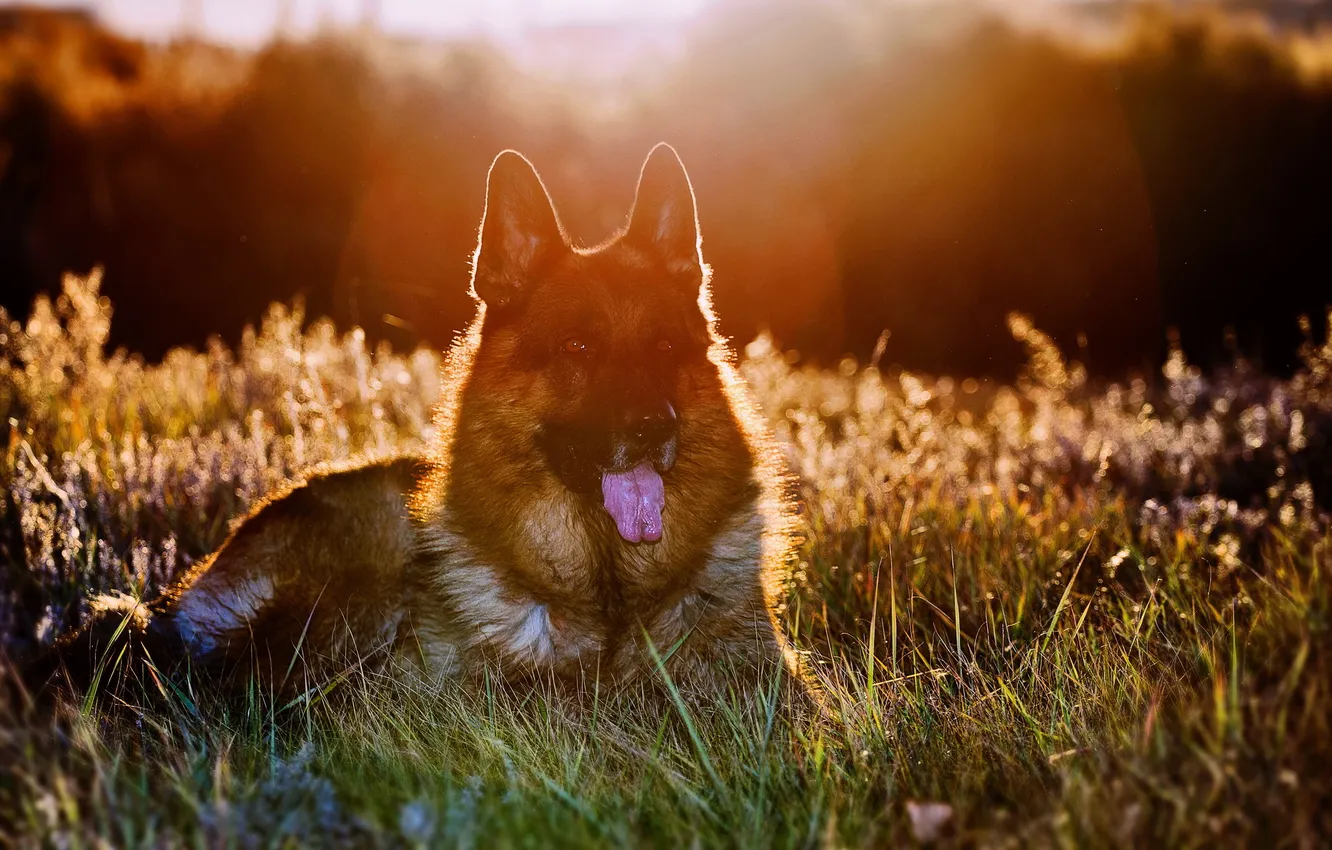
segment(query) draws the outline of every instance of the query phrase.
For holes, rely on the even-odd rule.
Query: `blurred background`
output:
[[[1217,367],[1242,354],[1277,375],[1295,366],[1302,313],[1318,318],[1332,301],[1332,0],[1149,4],[1111,0],[960,2],[956,0],[502,0],[106,0],[53,6],[0,6],[0,304],[23,317],[36,293],[58,291],[61,273],[105,266],[104,293],[113,304],[112,342],[154,359],[175,344],[202,345],[213,334],[234,342],[271,301],[303,297],[308,310],[402,347],[445,344],[469,317],[468,272],[490,159],[507,146],[523,150],[542,172],[570,233],[590,245],[624,223],[641,159],[657,140],[673,142],[693,176],[723,330],[744,342],[763,329],[813,363],[852,355],[928,372],[1008,378],[1026,357],[1003,318],[1019,309],[1098,376],[1157,369],[1174,333],[1192,360]]]

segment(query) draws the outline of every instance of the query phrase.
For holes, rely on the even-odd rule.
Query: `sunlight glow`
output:
[[[698,14],[714,0],[657,0],[643,3],[632,0],[375,0],[91,0],[83,5],[126,34],[153,39],[167,39],[183,35],[200,35],[211,40],[250,45],[261,43],[278,34],[301,38],[324,30],[369,25],[392,35],[433,38],[478,34],[509,36],[535,29],[598,26],[647,26],[677,23]],[[39,5],[71,5],[57,0],[39,0]]]

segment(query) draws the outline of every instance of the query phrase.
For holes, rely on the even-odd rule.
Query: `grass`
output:
[[[776,711],[773,688],[734,694],[704,707],[605,698],[583,713],[543,690],[419,693],[365,680],[348,683],[326,698],[282,705],[261,695],[222,704],[191,684],[144,707],[73,704],[39,715],[10,698],[0,714],[0,833],[21,846],[868,846],[923,844],[1063,846],[1313,846],[1332,834],[1332,549],[1327,508],[1332,422],[1332,346],[1306,345],[1304,369],[1281,382],[1243,365],[1206,379],[1175,351],[1159,380],[1095,385],[1018,315],[1011,329],[1032,355],[1025,375],[1012,387],[870,369],[848,361],[828,372],[794,367],[763,338],[748,347],[744,367],[801,476],[807,537],[784,616],[799,645],[811,654],[841,719],[821,726]],[[4,461],[0,622],[8,655],[22,658],[78,619],[91,592],[147,594],[220,542],[228,519],[303,465],[350,455],[420,448],[428,438],[439,363],[435,353],[393,354],[280,307],[234,351],[175,352],[157,366],[102,352],[111,312],[91,281],[67,280],[65,295],[5,330],[0,392],[10,422]]]

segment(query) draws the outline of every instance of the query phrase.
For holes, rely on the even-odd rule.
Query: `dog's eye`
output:
[[[585,341],[577,337],[571,337],[562,342],[562,349],[565,353],[572,354],[578,354],[586,352],[588,347]]]
[[[664,354],[670,354],[674,349],[674,344],[668,339],[662,338],[657,343],[657,350]]]

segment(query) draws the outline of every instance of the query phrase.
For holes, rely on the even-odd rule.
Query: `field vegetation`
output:
[[[422,449],[428,443],[441,359],[434,351],[396,352],[279,305],[236,346],[172,351],[157,365],[105,349],[112,313],[94,278],[68,278],[58,300],[38,300],[27,320],[0,323],[0,405],[7,423],[0,474],[0,632],[7,661],[0,724],[0,835],[20,846],[877,846],[922,843],[993,846],[1315,846],[1332,832],[1332,563],[1328,508],[1332,484],[1332,345],[1306,322],[1302,364],[1288,380],[1266,377],[1243,362],[1205,376],[1174,349],[1162,373],[1117,383],[1092,381],[1021,314],[1008,323],[1030,357],[1014,385],[930,377],[848,360],[823,372],[792,363],[763,336],[744,349],[743,366],[799,477],[805,538],[784,617],[810,657],[838,717],[824,724],[777,710],[771,689],[740,689],[710,706],[608,699],[581,710],[540,690],[421,693],[355,677],[331,691],[284,703],[261,693],[222,702],[199,681],[146,687],[143,700],[72,701],[39,711],[23,697],[13,667],[80,620],[93,593],[150,594],[222,541],[229,520],[282,481],[321,461]]]

